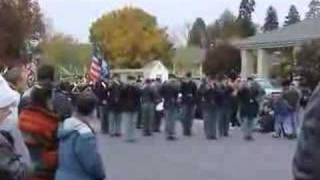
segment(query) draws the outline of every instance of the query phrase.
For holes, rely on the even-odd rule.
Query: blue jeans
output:
[[[220,122],[222,121],[223,117],[222,111],[221,111],[215,107],[207,107],[203,109],[204,126],[204,130],[207,138],[210,139],[214,138],[214,139],[218,138],[219,126]]]
[[[183,127],[183,131],[184,135],[191,135],[192,133],[192,128],[193,122],[195,111],[195,106],[193,105],[186,104],[182,106],[182,116],[181,120]]]
[[[109,131],[110,135],[118,135],[116,134],[120,135],[121,133],[121,113],[118,111],[111,110],[110,109],[108,118],[109,122]]]
[[[138,117],[138,113],[134,111],[135,112],[124,112],[122,113],[122,117],[124,125],[125,134],[124,135],[126,141],[134,141],[136,139],[135,130],[136,122]]]
[[[143,130],[145,134],[151,134],[153,129],[153,124],[155,116],[155,107],[154,103],[148,102],[146,103],[142,103],[141,108],[142,112],[141,116],[143,125]]]
[[[242,128],[245,139],[247,137],[252,137],[253,132],[254,128],[254,122],[255,118],[253,117],[242,117]]]
[[[108,109],[106,105],[104,105],[100,107],[100,113],[101,129],[102,133],[108,133],[109,131],[108,113]]]
[[[178,114],[178,108],[173,106],[169,107],[171,108],[167,108],[164,110],[165,116],[165,130],[166,134],[168,137],[172,137],[175,136],[176,132],[175,131],[176,121]]]

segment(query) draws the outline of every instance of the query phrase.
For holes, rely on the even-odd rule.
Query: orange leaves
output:
[[[166,57],[171,47],[165,31],[158,27],[156,19],[154,16],[150,15],[141,9],[130,7],[125,7],[125,8],[111,12],[103,16],[91,25],[91,41],[99,43],[106,57],[110,60],[112,65],[117,67],[134,68],[142,66],[147,62],[159,57]]]

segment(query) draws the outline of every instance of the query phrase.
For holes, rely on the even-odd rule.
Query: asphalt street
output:
[[[246,142],[242,138],[240,129],[231,130],[231,137],[219,139],[218,141],[209,141],[204,138],[202,127],[202,122],[197,121],[194,126],[194,136],[190,137],[183,137],[179,132],[179,139],[174,142],[167,142],[163,133],[154,135],[153,137],[141,137],[138,131],[139,137],[137,143],[126,143],[121,139],[111,138],[106,135],[99,135],[99,146],[106,168],[107,175],[109,180],[292,180],[291,163],[296,144],[296,142],[283,139],[273,139],[270,134],[255,134],[255,141],[251,142]],[[181,132],[180,126],[178,131]]]

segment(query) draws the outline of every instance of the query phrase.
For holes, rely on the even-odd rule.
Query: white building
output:
[[[295,24],[287,26],[283,28],[262,34],[258,34],[252,37],[245,39],[236,45],[241,49],[241,58],[242,62],[241,71],[241,76],[245,78],[254,74],[258,75],[260,77],[269,77],[272,66],[273,55],[277,52],[286,51],[290,50],[293,54],[293,58],[295,58],[295,54],[300,48],[303,44],[320,38],[320,18],[316,18],[312,19],[307,19]],[[296,63],[296,58],[291,61]]]
[[[156,60],[146,64],[143,68],[139,69],[114,69],[111,71],[113,75],[114,74],[119,74],[120,78],[122,81],[126,81],[128,75],[134,76],[137,77],[141,76],[142,77],[145,79],[154,79],[159,78],[163,81],[164,81],[168,80],[169,70],[164,66],[162,62],[158,60]]]

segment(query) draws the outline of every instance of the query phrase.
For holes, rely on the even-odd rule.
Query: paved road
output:
[[[224,138],[217,141],[207,141],[203,136],[202,127],[201,122],[197,122],[194,129],[195,134],[192,138],[179,137],[179,140],[175,142],[167,142],[162,134],[157,134],[152,137],[140,137],[138,142],[134,144],[129,144],[124,142],[120,139],[115,139],[102,135],[99,136],[99,143],[106,166],[108,177],[111,180],[291,180],[291,161],[295,147],[295,141],[290,141],[282,139],[272,139],[270,134],[255,134],[256,141],[252,142],[246,142],[241,139],[241,132],[238,130],[232,130],[232,136],[228,138]]]

